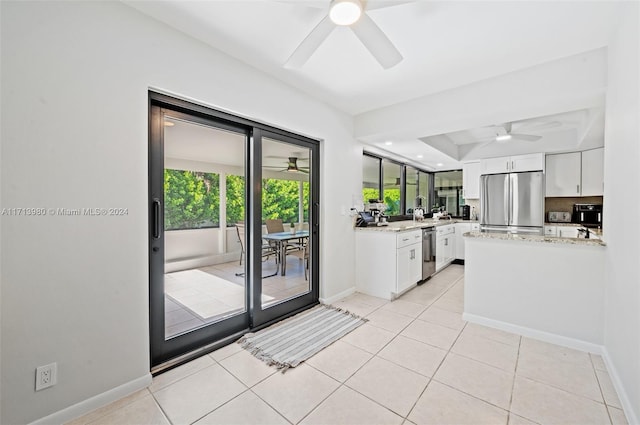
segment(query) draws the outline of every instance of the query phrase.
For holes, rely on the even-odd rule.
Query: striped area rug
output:
[[[322,304],[255,333],[249,333],[243,336],[238,342],[244,348],[263,361],[284,371],[299,364],[366,322],[366,319],[334,307]]]

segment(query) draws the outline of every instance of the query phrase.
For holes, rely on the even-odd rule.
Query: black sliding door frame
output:
[[[149,182],[149,303],[151,367],[160,370],[166,362],[182,363],[197,355],[223,346],[250,330],[256,330],[319,303],[319,189],[319,141],[295,134],[261,123],[163,94],[149,91],[149,155],[148,160]],[[165,336],[164,281],[164,260],[164,130],[163,117],[166,112],[172,117],[245,135],[245,220],[246,226],[245,295],[246,311],[213,323],[170,338]],[[262,141],[264,137],[307,148],[311,150],[310,196],[309,207],[311,256],[310,261],[310,292],[262,309],[262,254]]]

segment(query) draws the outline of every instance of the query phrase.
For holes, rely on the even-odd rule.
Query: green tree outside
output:
[[[165,200],[165,230],[193,229],[219,226],[220,195],[219,188],[219,174],[180,170],[165,169],[164,178]],[[280,219],[285,223],[298,223],[299,199],[299,181],[273,179],[262,179],[262,220],[271,219]],[[244,176],[226,175],[226,213],[227,227],[245,220],[245,181]],[[303,182],[303,195],[304,221],[309,221],[309,211],[310,187],[308,182]]]

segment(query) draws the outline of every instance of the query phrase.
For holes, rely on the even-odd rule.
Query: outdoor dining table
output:
[[[304,239],[309,237],[309,230],[300,230],[294,232],[288,231],[272,233],[263,234],[262,237],[265,240],[269,241],[273,241],[276,243],[279,259],[280,257],[279,263],[281,266],[281,275],[285,277],[286,271],[286,251],[287,243],[292,240],[297,239]]]

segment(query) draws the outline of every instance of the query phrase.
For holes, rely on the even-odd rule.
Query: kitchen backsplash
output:
[[[596,196],[592,197],[577,197],[573,198],[569,197],[545,197],[545,221],[547,218],[549,211],[568,212],[573,212],[573,204],[603,204],[603,196]]]

